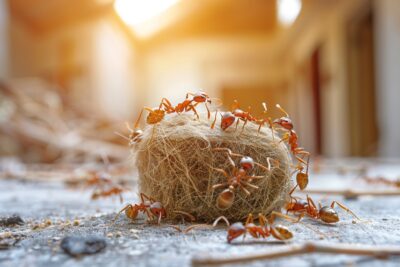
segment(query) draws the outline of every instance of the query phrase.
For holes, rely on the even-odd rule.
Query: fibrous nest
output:
[[[211,121],[204,119],[195,119],[190,114],[167,115],[161,122],[154,126],[150,125],[145,128],[141,142],[135,145],[136,163],[139,173],[139,181],[140,191],[162,203],[166,210],[169,219],[177,219],[181,211],[194,215],[198,221],[211,221],[224,214],[229,220],[239,220],[244,218],[250,213],[259,214],[257,213],[267,214],[274,210],[282,207],[286,200],[290,185],[290,158],[286,147],[277,136],[273,136],[269,128],[265,127],[258,133],[258,126],[249,122],[242,133],[240,125],[236,131],[234,125],[223,132],[217,123],[214,129],[210,129]],[[230,148],[233,152],[252,157],[254,161],[266,166],[268,165],[268,158],[272,158],[270,172],[255,166],[253,173],[257,175],[265,175],[265,178],[255,180],[251,183],[255,185],[260,189],[249,189],[250,195],[245,194],[242,190],[236,189],[233,205],[229,209],[221,210],[216,205],[216,199],[224,188],[215,189],[211,186],[228,181],[226,177],[212,168],[224,169],[230,175],[232,168],[228,161],[227,153],[212,150],[218,148]],[[237,165],[241,158],[233,157]]]

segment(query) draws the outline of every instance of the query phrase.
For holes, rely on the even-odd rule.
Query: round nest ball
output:
[[[191,115],[185,114],[166,115],[161,122],[155,125],[149,125],[145,128],[140,142],[134,145],[135,159],[139,174],[139,183],[140,191],[160,202],[166,210],[168,219],[176,219],[186,213],[193,215],[197,221],[211,222],[223,214],[227,219],[235,221],[243,219],[250,213],[256,214],[261,213],[265,215],[283,206],[287,199],[291,183],[290,176],[290,170],[291,160],[287,148],[278,136],[272,134],[272,130],[265,126],[258,134],[258,125],[248,122],[243,131],[241,125],[235,130],[235,124],[223,132],[219,126],[220,120],[218,119],[214,129],[210,128],[211,120],[195,118]],[[271,163],[270,171],[264,169],[255,165],[252,174],[265,177],[250,182],[258,188],[244,187],[251,193],[249,194],[237,187],[232,206],[227,209],[221,209],[217,207],[216,202],[218,195],[229,186],[213,189],[213,185],[227,182],[227,178],[214,168],[224,169],[228,175],[232,174],[233,168],[229,161],[228,153],[223,151],[215,151],[214,148],[229,148],[232,152],[251,157],[256,162],[266,166]],[[237,167],[241,157],[232,157]]]

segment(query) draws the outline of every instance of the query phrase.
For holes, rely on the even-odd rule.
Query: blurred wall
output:
[[[5,0],[0,0],[0,79],[6,78],[8,75],[8,14],[7,5]]]
[[[396,0],[378,0],[375,3],[377,13],[376,30],[377,78],[378,92],[378,113],[381,135],[379,150],[381,156],[388,157],[400,156],[400,121],[399,117],[400,95],[400,1]]]
[[[135,61],[133,55],[133,49],[126,35],[112,19],[108,16],[92,21],[87,21],[41,34],[30,30],[15,19],[10,22],[11,44],[10,50],[12,58],[11,73],[11,78],[23,78],[29,76],[35,76],[49,80],[61,86],[63,90],[68,90],[68,94],[71,98],[74,105],[80,108],[95,111],[97,115],[124,121],[131,117],[132,110],[136,110],[134,97],[135,87],[133,78]]]

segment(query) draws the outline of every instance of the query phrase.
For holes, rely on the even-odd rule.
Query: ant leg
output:
[[[242,134],[246,125],[248,121],[247,117],[245,120],[244,118],[244,123],[242,127],[242,129],[240,135]]]
[[[293,192],[294,192],[298,185],[297,183],[291,190],[289,193],[289,197],[292,199],[294,199],[292,196]]]
[[[334,205],[337,204],[337,205],[348,213],[349,213],[358,220],[361,220],[354,212],[344,205],[336,201],[333,201],[331,204],[331,208],[334,208]]]
[[[213,150],[218,151],[222,151],[226,152],[229,156],[238,157],[244,157],[244,155],[236,153],[234,153],[228,148],[213,148]]]
[[[229,176],[225,170],[218,168],[216,168],[212,167],[212,169],[220,173],[226,177],[227,178],[229,178]]]
[[[228,185],[227,181],[226,183],[217,184],[212,186],[213,191],[214,190],[217,189],[221,187],[224,187]]]
[[[268,220],[263,214],[259,213],[258,218],[260,226],[264,226],[263,227],[268,225]]]
[[[245,225],[247,225],[254,222],[253,214],[251,213],[250,212],[246,220]]]
[[[116,220],[117,220],[121,213],[128,209],[128,208],[132,208],[132,206],[133,205],[129,204],[127,205],[122,209],[118,212],[113,221],[113,225],[114,224]]]
[[[196,225],[192,225],[188,227],[185,230],[181,231],[185,234],[186,234],[192,230],[193,230],[197,228],[211,229],[214,228],[212,225],[204,224],[194,224]]]
[[[252,175],[254,176],[249,176],[243,177],[247,179],[248,177],[248,180],[257,179],[262,179],[266,177],[267,176],[256,176]]]
[[[247,195],[251,195],[250,191],[247,190],[243,185],[239,184],[240,189],[244,191]]]
[[[213,123],[211,125],[211,129],[214,129],[217,118],[218,111],[215,112],[215,117]]]
[[[249,183],[245,181],[242,181],[241,183],[248,187],[252,188],[253,189],[259,189],[259,187],[255,185]]]
[[[193,110],[193,111],[195,114],[198,120],[200,119],[199,114],[198,114],[196,109],[193,105],[189,105],[188,108],[192,110]]]
[[[278,217],[293,223],[297,223],[304,217],[304,213],[302,213],[297,217],[299,218],[294,218],[290,216],[280,213],[281,212],[272,211],[270,216],[269,218],[269,222],[272,224],[275,220],[276,217]]]
[[[160,211],[158,218],[158,225],[160,225],[162,217],[162,213]]]
[[[156,202],[154,198],[150,197],[143,193],[140,193],[141,199],[144,204],[145,199],[146,200],[148,200],[153,203]]]
[[[220,220],[223,220],[229,228],[230,224],[229,221],[225,216],[221,216],[217,218],[213,223],[213,227],[216,227]]]
[[[308,206],[314,208],[312,209],[317,209],[317,207],[314,202],[311,198],[311,196],[310,198],[308,194],[307,196],[307,200]]]
[[[211,113],[207,104],[208,103],[205,103],[206,111],[207,109],[208,119],[210,119]]]
[[[240,120],[241,119],[237,118],[235,129],[235,132],[237,130]]]
[[[269,172],[271,171],[271,165],[269,160],[269,156],[267,159],[268,167],[266,167],[263,165],[259,163],[255,162],[254,163],[255,165]]]

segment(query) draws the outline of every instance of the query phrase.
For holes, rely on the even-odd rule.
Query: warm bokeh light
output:
[[[277,0],[278,12],[278,18],[280,22],[284,25],[289,25],[293,23],[295,21],[299,14],[301,10],[302,4],[301,0]]]
[[[137,27],[155,17],[168,9],[178,2],[180,0],[120,0],[116,0],[114,4],[115,10],[125,23],[133,27]]]

